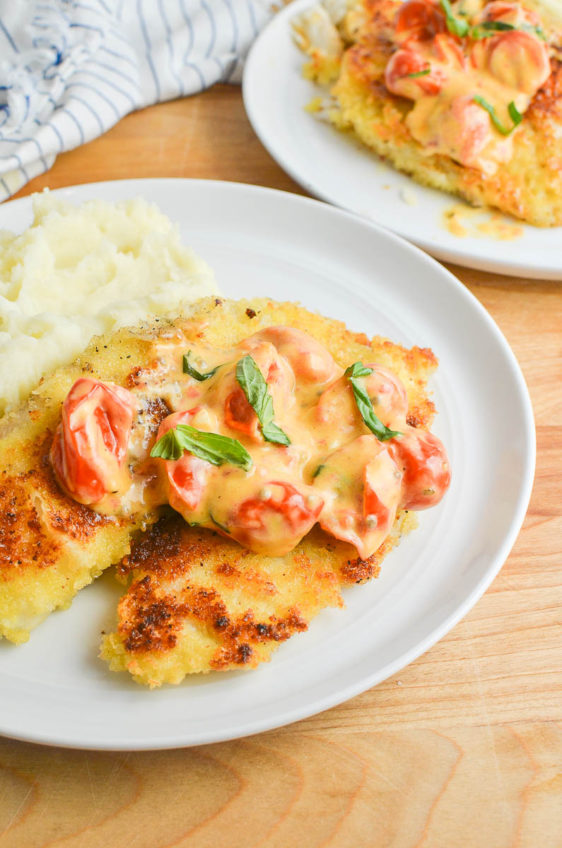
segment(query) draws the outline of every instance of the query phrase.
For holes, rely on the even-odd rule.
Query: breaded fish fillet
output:
[[[395,525],[393,533],[372,557],[361,561],[352,546],[337,540],[315,527],[292,552],[282,557],[269,557],[253,553],[211,531],[189,527],[177,513],[163,518],[142,537],[120,570],[133,581],[119,605],[119,623],[117,631],[104,637],[101,654],[114,671],[128,671],[137,682],[153,687],[166,683],[178,684],[188,674],[215,670],[250,669],[269,659],[278,646],[296,633],[307,630],[311,619],[324,608],[343,606],[340,589],[377,576],[383,558],[399,540],[400,534],[416,526],[413,513],[402,512]]]
[[[84,374],[133,389],[158,367],[158,347],[173,337],[185,340],[186,348],[191,338],[225,349],[265,326],[283,324],[307,331],[325,345],[342,365],[367,356],[389,366],[400,376],[409,396],[409,424],[427,428],[435,410],[425,391],[426,380],[437,363],[430,349],[407,350],[380,337],[370,342],[365,335],[349,332],[341,322],[325,319],[293,304],[280,304],[264,299],[234,302],[209,297],[197,303],[181,320],[119,331],[115,336],[96,338],[76,362],[45,379],[23,407],[0,420],[0,635],[19,643],[53,610],[68,606],[77,592],[113,563],[117,563],[130,552],[131,538],[157,519],[159,511],[118,518],[106,517],[74,501],[61,491],[50,467],[49,452],[63,401],[74,381]],[[301,554],[314,564],[282,584],[279,577],[286,565],[294,568],[295,553],[262,566],[262,560],[210,532],[198,533],[175,519],[168,540],[161,524],[134,553],[131,562],[136,563],[142,551],[153,550],[154,561],[142,564],[132,578],[137,589],[122,602],[123,630],[106,641],[104,650],[115,668],[141,662],[144,644],[147,672],[138,676],[145,682],[176,681],[189,671],[233,666],[249,652],[228,653],[220,638],[215,647],[225,649],[222,661],[197,642],[181,640],[173,653],[168,655],[170,644],[131,636],[153,614],[142,612],[152,593],[157,604],[164,595],[170,605],[171,580],[184,601],[195,582],[190,569],[205,546],[207,565],[199,572],[200,587],[219,596],[225,593],[229,618],[247,614],[250,609],[261,612],[251,596],[246,599],[244,586],[275,580],[280,582],[262,612],[271,625],[276,616],[282,622],[295,613],[291,621],[272,631],[271,646],[252,653],[252,661],[266,656],[271,647],[295,629],[303,629],[312,615],[324,606],[339,603],[340,571],[363,577],[375,573],[380,554],[370,563],[358,563],[355,549],[317,533],[305,541]],[[148,433],[155,433],[169,409],[157,395],[146,402],[142,412]],[[234,594],[226,597],[229,567],[243,572]],[[177,550],[168,567],[153,545],[155,537],[166,551]],[[259,577],[251,581],[244,570],[248,562]],[[337,554],[333,561],[325,562],[325,553],[330,545]],[[153,580],[141,582],[153,573],[159,575],[158,588]],[[225,569],[217,576],[215,567],[220,559]],[[233,597],[238,597],[238,607],[233,607]],[[315,552],[316,537],[321,547]]]
[[[476,206],[488,205],[540,227],[562,226],[562,25],[555,31],[551,23],[548,35],[555,48],[551,60],[551,74],[534,97],[521,123],[513,134],[513,154],[507,162],[502,162],[495,173],[485,173],[477,168],[464,166],[446,154],[430,152],[412,136],[405,120],[414,106],[411,100],[390,93],[385,84],[385,69],[395,49],[390,33],[400,2],[396,0],[358,0],[338,26],[345,48],[336,62],[335,50],[326,50],[321,40],[318,49],[306,39],[306,49],[312,59],[305,67],[306,75],[322,84],[331,79],[333,103],[322,112],[331,123],[341,130],[351,131],[366,145],[401,171],[410,175],[419,183],[458,195]],[[540,10],[540,3],[529,2],[522,5]]]
[[[167,515],[138,540],[118,571],[129,580],[129,588],[119,605],[119,620],[117,630],[104,638],[101,655],[114,671],[129,671],[137,682],[151,686],[179,682],[189,673],[252,667],[269,658],[278,645],[294,633],[306,630],[311,619],[324,607],[342,605],[340,590],[347,585],[364,581],[378,574],[380,562],[401,536],[416,523],[412,513],[402,511],[396,520],[392,534],[372,557],[362,561],[353,546],[336,540],[316,527],[293,551],[282,557],[268,557],[251,552],[207,530],[189,527],[176,515]],[[426,382],[437,361],[430,350],[417,348],[409,350],[378,337],[370,341],[364,334],[351,333],[341,322],[326,319],[293,304],[279,304],[265,299],[236,302],[209,300],[200,303],[191,318],[203,322],[198,341],[228,349],[247,336],[270,325],[285,325],[304,330],[327,347],[339,364],[346,365],[355,360],[376,361],[393,369],[400,377],[408,392],[409,408],[408,424],[428,428],[435,410],[427,395]]]
[[[16,643],[26,641],[30,631],[44,620],[54,609],[68,606],[77,592],[110,565],[120,560],[129,550],[131,532],[151,520],[151,516],[117,520],[102,516],[66,496],[56,483],[49,460],[49,452],[54,432],[60,417],[61,404],[74,381],[81,375],[88,374],[117,382],[124,381],[131,368],[131,362],[151,359],[152,341],[148,334],[144,339],[124,329],[109,339],[96,339],[75,363],[54,373],[42,382],[26,404],[0,420],[0,635]],[[159,424],[158,411],[154,406],[155,426]]]

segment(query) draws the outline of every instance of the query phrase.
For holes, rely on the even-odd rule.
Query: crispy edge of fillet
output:
[[[361,0],[350,10],[350,16],[362,9],[361,26],[352,27],[351,41],[343,53],[339,67],[331,76],[336,81],[330,90],[335,104],[325,111],[328,120],[340,130],[350,131],[385,160],[420,183],[461,197],[472,205],[492,207],[539,227],[562,226],[562,27],[555,28],[550,24],[548,34],[555,48],[551,62],[552,74],[535,96],[513,138],[513,154],[509,162],[500,165],[495,174],[488,175],[462,165],[443,154],[430,154],[410,134],[405,119],[413,104],[407,99],[391,94],[384,85],[384,70],[394,48],[388,34],[392,19],[400,4],[394,0]],[[324,57],[319,53],[305,67],[305,75],[321,83],[325,81]],[[540,10],[540,3],[523,3],[528,6]]]
[[[268,661],[279,645],[296,633],[306,631],[312,618],[325,608],[343,606],[340,588],[366,581],[378,575],[383,558],[416,521],[412,513],[402,512],[389,537],[377,552],[367,560],[360,560],[351,546],[332,538],[316,527],[285,557],[266,557],[252,553],[208,530],[191,528],[177,514],[159,520],[141,539],[120,570],[132,580],[118,607],[118,630],[102,638],[101,656],[113,671],[128,671],[136,682],[154,688],[164,683],[179,684],[188,674],[256,668],[261,662]]]
[[[164,518],[140,538],[118,571],[130,584],[119,604],[117,629],[103,638],[100,655],[114,671],[128,671],[138,683],[154,687],[166,683],[179,684],[187,674],[217,670],[248,669],[268,660],[279,644],[297,632],[306,630],[311,619],[326,606],[342,606],[341,588],[377,576],[383,557],[417,522],[413,513],[402,512],[397,518],[392,534],[370,559],[360,561],[354,548],[329,536],[317,527],[286,557],[262,557],[205,529],[191,528],[175,515]],[[190,317],[202,322],[204,330],[198,333],[199,341],[226,348],[265,327],[281,323],[304,330],[324,344],[343,367],[359,359],[379,362],[396,371],[405,385],[409,400],[409,424],[428,429],[436,410],[425,389],[428,378],[438,363],[432,351],[426,348],[405,348],[379,336],[370,340],[366,335],[348,330],[342,322],[324,318],[297,305],[261,299],[237,302],[205,299]]]
[[[42,380],[27,402],[0,420],[0,635],[15,643],[27,641],[30,632],[55,609],[68,607],[76,593],[113,563],[117,562],[129,552],[132,531],[157,517],[148,515],[132,520],[117,520],[101,516],[92,510],[75,502],[63,493],[55,480],[48,457],[53,435],[59,420],[62,402],[75,380],[83,374],[124,384],[134,361],[149,361],[157,328],[147,326],[141,331],[122,330],[112,336],[96,338],[75,362]]]

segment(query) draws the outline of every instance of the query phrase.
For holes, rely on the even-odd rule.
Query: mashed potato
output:
[[[94,200],[77,207],[59,200],[45,192],[33,198],[34,221],[22,235],[0,230],[0,415],[24,399],[45,374],[71,361],[84,349],[93,335],[111,332],[122,326],[136,324],[151,315],[180,314],[183,307],[197,299],[217,292],[211,269],[188,248],[182,246],[177,229],[156,206],[141,199],[112,203]]]

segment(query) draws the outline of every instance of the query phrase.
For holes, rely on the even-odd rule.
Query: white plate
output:
[[[253,46],[246,64],[243,85],[245,107],[253,128],[268,151],[284,169],[311,194],[369,218],[403,236],[440,259],[483,270],[535,278],[562,279],[562,227],[542,229],[522,224],[523,235],[511,241],[502,241],[489,236],[460,238],[447,231],[442,224],[442,213],[461,202],[451,195],[421,186],[383,162],[353,138],[314,118],[304,107],[322,90],[302,77],[301,69],[306,57],[293,43],[291,36],[291,20],[298,13],[315,4],[318,0],[298,0],[279,13],[263,31]],[[475,232],[478,220],[467,218],[468,232]],[[504,219],[510,228],[520,225],[512,220]],[[404,201],[410,198],[416,201],[414,206]]]
[[[145,749],[184,746],[240,737],[292,722],[337,704],[369,688],[416,658],[449,630],[479,598],[501,566],[513,544],[526,511],[534,471],[534,425],[527,389],[510,348],[486,311],[454,277],[418,249],[362,219],[316,201],[266,189],[229,183],[181,180],[135,180],[67,188],[55,193],[76,203],[94,197],[113,200],[139,195],[157,203],[181,228],[183,240],[213,265],[223,294],[234,297],[263,295],[302,302],[305,306],[345,321],[350,328],[371,334],[380,333],[406,345],[431,346],[442,363],[431,385],[439,412],[435,428],[448,448],[453,470],[452,487],[439,506],[420,515],[420,526],[385,560],[380,579],[345,592],[346,609],[322,612],[307,631],[282,646],[269,664],[249,673],[217,673],[191,679],[179,686],[146,691],[122,675],[112,674],[96,655],[101,631],[112,626],[120,589],[108,573],[78,595],[69,611],[53,613],[24,646],[0,645],[0,732],[23,739],[60,745],[105,749]],[[22,228],[30,222],[30,200],[25,198],[0,207],[0,226]]]

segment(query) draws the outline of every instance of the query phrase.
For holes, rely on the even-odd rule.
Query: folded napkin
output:
[[[13,194],[28,181],[51,167],[58,153],[77,147],[106,131],[128,112],[158,102],[199,92],[217,82],[239,82],[243,60],[254,38],[271,14],[271,0],[0,0],[0,202]]]

